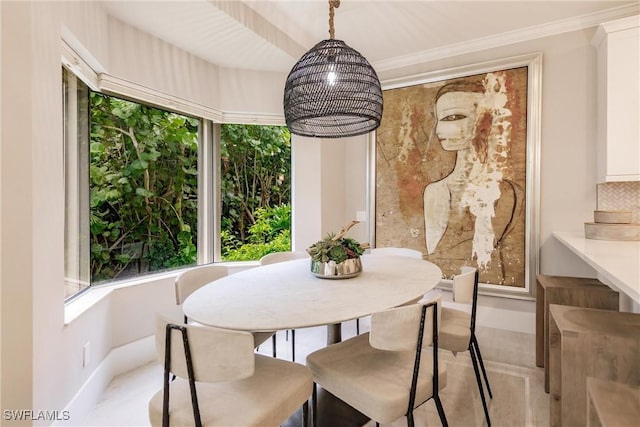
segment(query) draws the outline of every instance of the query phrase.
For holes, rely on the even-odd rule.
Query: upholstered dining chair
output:
[[[433,398],[443,426],[448,425],[438,391],[446,386],[446,368],[438,362],[438,301],[422,301],[417,304],[403,306],[371,314],[371,331],[316,351],[307,356],[306,364],[313,371],[314,385],[312,400],[314,423],[317,411],[317,385],[375,421],[377,425],[381,423],[389,423],[405,415],[409,427],[415,426],[413,410]]]
[[[390,255],[398,255],[421,259],[423,258],[422,252],[413,249],[398,247],[382,247],[378,248],[371,248],[371,254]]]
[[[412,249],[400,247],[381,247],[379,248],[374,248],[370,249],[370,253],[374,255],[394,255],[405,256],[420,259],[422,260],[423,254],[419,251]],[[356,334],[359,335],[360,333],[360,321],[359,317],[356,321]],[[418,300],[411,302],[414,303]]]
[[[195,291],[206,284],[228,275],[228,268],[220,265],[209,264],[188,269],[177,276],[174,283],[176,303],[179,307],[184,303],[185,299]],[[276,341],[275,332],[253,332],[255,347],[257,347],[271,337],[272,339],[272,347],[273,357],[276,357]],[[184,324],[189,323],[189,319],[184,314]]]
[[[471,313],[443,306],[439,342],[442,349],[451,351],[455,354],[469,350],[487,423],[489,427],[491,423],[480,372],[481,369],[489,397],[492,398],[492,393],[475,333],[478,291],[478,270],[472,267],[462,267],[461,273],[453,277],[453,302],[471,305]]]
[[[282,425],[298,408],[303,407],[303,425],[308,425],[308,400],[312,392],[312,375],[310,369],[300,364],[256,354],[254,350],[253,336],[247,332],[222,329],[199,325],[175,323],[158,314],[156,321],[155,339],[158,358],[164,361],[163,387],[150,399],[148,409],[151,426],[184,426],[273,426]],[[168,378],[172,372],[179,378],[172,381]]]
[[[308,253],[300,251],[287,251],[283,252],[278,252],[270,253],[264,256],[260,260],[260,265],[266,265],[299,259],[309,258]],[[292,361],[295,361],[295,330],[291,329],[291,343]],[[274,337],[274,348],[273,352],[275,357],[276,352],[275,343],[275,334]],[[287,341],[289,336],[289,330],[285,331]]]

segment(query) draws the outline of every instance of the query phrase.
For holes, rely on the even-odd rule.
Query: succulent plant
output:
[[[353,220],[349,225],[342,229],[340,233],[336,234],[332,233],[327,234],[323,239],[318,241],[308,248],[307,251],[313,261],[325,263],[333,260],[337,264],[349,259],[357,258],[364,253],[364,251],[368,246],[368,244],[361,244],[354,239],[350,238],[344,236],[349,229],[359,222]]]

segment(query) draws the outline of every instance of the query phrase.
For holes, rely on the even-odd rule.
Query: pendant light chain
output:
[[[340,0],[329,0],[329,29],[330,39],[335,39],[334,20],[334,8],[338,8],[340,5]]]

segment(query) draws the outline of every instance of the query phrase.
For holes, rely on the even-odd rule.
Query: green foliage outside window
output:
[[[291,222],[290,191],[291,153],[290,134],[288,128],[281,126],[267,126],[226,124],[221,126],[221,192],[223,205],[221,234],[222,240],[222,257],[226,260],[256,260],[267,253],[291,250],[290,235]]]
[[[198,119],[188,117],[98,93],[91,93],[90,197],[91,279],[93,283],[194,264],[197,258]],[[221,125],[221,187],[223,207],[221,233],[223,260],[256,260],[267,253],[290,250],[291,209],[290,204],[290,134],[285,126]]]
[[[97,93],[91,93],[90,197],[91,273],[92,282],[106,280],[196,263],[198,120]]]
[[[268,253],[287,251],[291,250],[291,235],[290,231],[291,227],[291,209],[289,204],[268,208],[258,208],[255,213],[256,221],[248,230],[248,240],[244,243],[239,240],[229,230],[223,230],[221,236],[223,253],[221,254],[225,260],[237,261],[246,260],[257,260]]]

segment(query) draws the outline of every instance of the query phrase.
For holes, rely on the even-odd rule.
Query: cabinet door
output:
[[[601,25],[594,39],[597,50],[598,62],[598,182],[629,181],[640,181],[640,17],[634,16]]]

